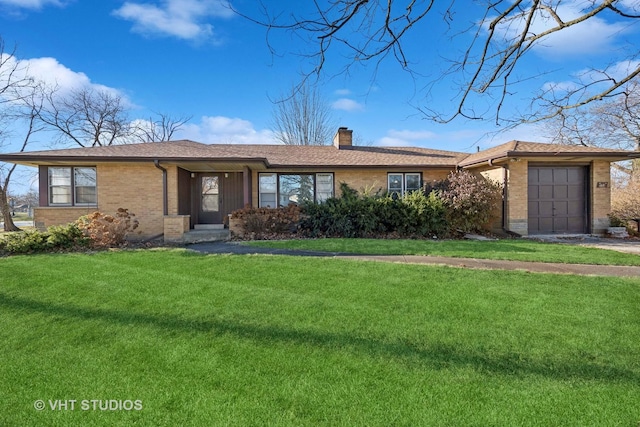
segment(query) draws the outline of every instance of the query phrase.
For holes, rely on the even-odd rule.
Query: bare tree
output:
[[[25,110],[23,101],[32,95],[37,86],[35,81],[28,76],[28,70],[20,64],[15,55],[15,48],[9,52],[5,51],[5,45],[3,40],[0,36],[0,145],[5,145],[13,139],[12,126],[15,122],[26,118],[26,129],[21,140],[19,151],[24,151],[30,141],[32,135],[39,130],[35,120],[37,113],[37,105]],[[0,209],[4,223],[3,227],[5,231],[19,231],[18,227],[14,224],[10,207],[8,192],[12,177],[17,165],[0,164]]]
[[[530,71],[523,62],[533,49],[543,45],[549,38],[586,22],[614,17],[622,25],[632,26],[640,16],[640,3],[621,0],[590,0],[579,2],[564,0],[493,0],[437,2],[433,0],[389,0],[385,2],[365,0],[335,0],[328,2],[316,2],[309,13],[297,15],[292,11],[279,11],[263,6],[263,16],[257,18],[238,13],[267,28],[269,46],[274,52],[269,35],[278,30],[291,31],[306,42],[307,49],[299,53],[311,64],[305,76],[322,73],[329,59],[334,63],[338,55],[346,61],[345,72],[353,65],[371,63],[376,67],[386,59],[395,60],[404,69],[421,78],[426,73],[411,61],[408,39],[425,32],[462,39],[466,47],[460,52],[450,49],[451,58],[443,58],[452,65],[426,85],[427,92],[451,77],[459,92],[447,106],[452,106],[450,111],[436,111],[428,104],[418,108],[427,118],[440,122],[449,122],[458,117],[470,119],[493,119],[498,124],[511,126],[548,119],[569,110],[620,94],[631,81],[637,81],[640,72],[639,49],[630,41],[615,53],[621,52],[618,62],[626,60],[629,67],[621,73],[614,63],[602,69],[594,69],[577,77],[572,86],[549,85],[531,96],[532,102],[526,109],[512,115],[505,112],[505,106],[519,83],[543,75],[551,70]],[[467,22],[459,16],[475,15]],[[606,51],[607,56],[613,58],[614,52]]]
[[[324,145],[331,144],[334,131],[337,127],[333,125],[330,106],[321,95],[316,87],[311,87],[308,83],[292,88],[290,94],[275,103],[272,118],[272,130],[277,140],[287,145]]]
[[[124,100],[121,95],[107,90],[100,90],[89,87],[85,87],[71,91],[67,94],[62,94],[59,88],[45,88],[42,92],[43,105],[39,112],[38,118],[49,127],[56,131],[59,137],[59,142],[67,144],[74,143],[82,147],[107,146],[131,141],[131,128]]]
[[[640,151],[640,82],[633,82],[628,84],[623,92],[614,98],[571,110],[564,110],[546,123],[547,132],[554,142],[564,144],[590,146]],[[640,181],[640,160],[636,160],[629,162],[616,163],[612,165],[618,172],[622,172],[625,177],[624,181],[633,176],[639,176],[635,181]]]
[[[151,117],[147,120],[138,120],[133,123],[133,134],[142,142],[150,142],[171,141],[175,133],[180,130],[183,126],[191,120],[192,116],[187,116],[173,117],[165,113],[156,113],[156,119]]]

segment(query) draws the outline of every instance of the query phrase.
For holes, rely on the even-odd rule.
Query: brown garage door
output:
[[[586,167],[530,167],[528,181],[528,230],[530,234],[583,233],[587,233],[585,183]]]

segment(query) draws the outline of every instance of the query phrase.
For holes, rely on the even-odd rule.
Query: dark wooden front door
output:
[[[587,232],[586,193],[587,186],[585,182],[587,168],[580,166],[570,167],[530,167],[528,181],[528,222],[529,234],[544,234],[583,233]]]
[[[221,174],[212,174],[199,174],[197,195],[198,194],[199,203],[198,222],[202,224],[211,224],[222,223],[222,214],[221,209],[222,205],[221,190]]]
[[[194,191],[195,193],[194,201],[196,204],[197,217],[195,223],[202,224],[222,224],[225,217],[232,212],[243,207],[243,186],[242,173],[229,172],[227,173],[198,173],[196,179]]]

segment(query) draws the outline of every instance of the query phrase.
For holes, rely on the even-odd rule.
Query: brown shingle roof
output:
[[[351,147],[338,149],[333,146],[291,146],[283,145],[205,144],[184,141],[121,145],[105,147],[78,148],[0,155],[0,160],[29,164],[51,161],[143,161],[147,160],[174,161],[196,160],[213,161],[260,161],[269,167],[364,167],[401,166],[432,166],[453,167],[468,154],[414,147]]]
[[[611,161],[640,156],[640,153],[618,150],[579,146],[513,141],[472,154],[415,147],[365,147],[355,146],[338,149],[333,146],[250,145],[240,144],[204,144],[186,140],[179,141],[121,145],[105,147],[76,148],[7,154],[0,154],[0,160],[21,164],[33,165],[51,162],[119,162],[152,161],[157,160],[166,162],[197,161],[235,163],[260,163],[266,167],[293,168],[316,167],[356,168],[377,167],[444,167],[448,168],[473,166],[490,160],[494,161],[511,157],[606,157]]]
[[[626,158],[639,157],[640,153],[630,152],[630,151],[575,145],[552,144],[544,143],[527,142],[514,140],[470,155],[460,162],[458,165],[464,167],[493,160],[497,160],[512,157],[605,157],[612,159],[622,160]]]

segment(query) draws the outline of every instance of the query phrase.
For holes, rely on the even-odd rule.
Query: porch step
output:
[[[222,228],[224,229],[199,229],[191,230],[183,235],[183,242],[186,243],[211,242],[214,241],[224,241],[229,239],[230,235],[229,230]]]
[[[224,229],[224,224],[195,224],[194,227],[195,230],[217,230]]]

